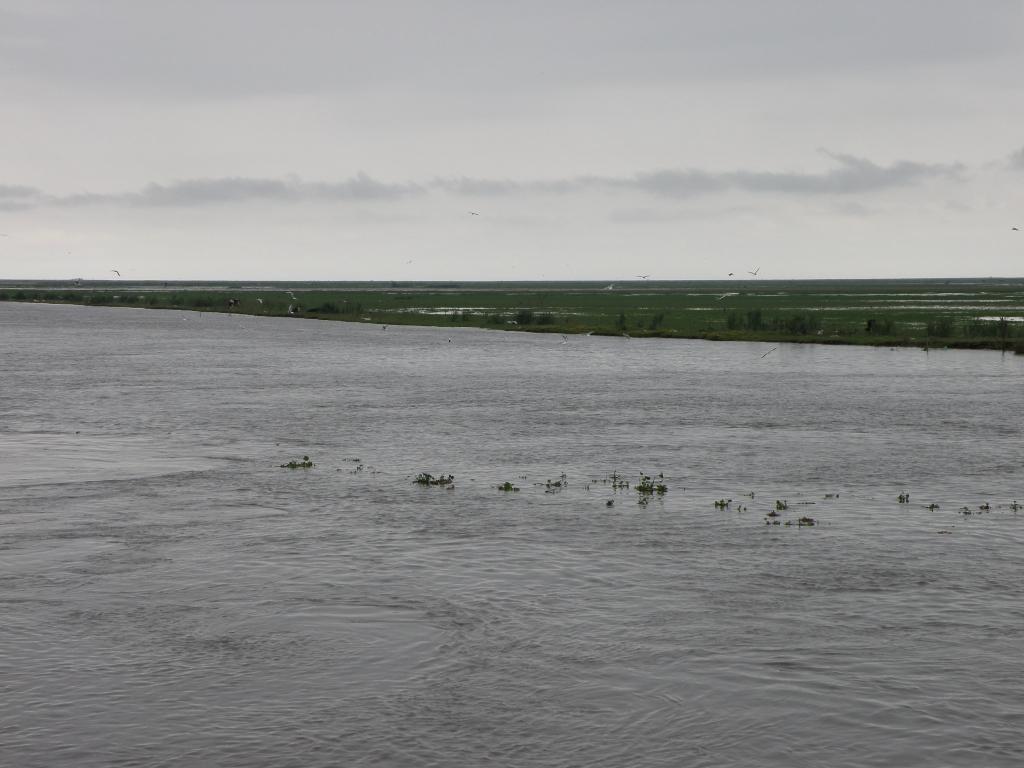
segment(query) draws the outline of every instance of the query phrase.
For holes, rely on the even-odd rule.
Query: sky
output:
[[[340,2],[236,0],[123,1],[0,0],[0,279],[108,279],[116,268],[125,279],[344,280],[624,280],[644,273],[663,280],[722,279],[756,269],[766,279],[1024,276],[1024,0],[742,0],[381,0]]]

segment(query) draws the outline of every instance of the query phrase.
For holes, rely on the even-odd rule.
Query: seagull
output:
[[[728,276],[733,276],[734,274],[735,273],[732,272],[728,273]]]
[[[257,297],[256,299],[258,303],[262,306],[263,305],[263,301],[261,298]]]
[[[117,275],[119,278],[121,275],[121,274],[118,270],[114,269],[109,270],[111,271]]]
[[[770,350],[762,355],[761,357],[762,359],[772,352],[776,350],[778,348],[776,347]]]
[[[568,343],[568,339],[566,335],[562,335],[562,344],[566,344]]]
[[[748,271],[748,273],[756,277],[759,273],[760,267],[758,267],[753,271]]]
[[[614,289],[614,284],[610,284],[603,289],[605,290],[609,290],[609,291]]]
[[[289,290],[285,292],[287,292],[291,299],[296,300],[297,300],[293,292]]]
[[[733,292],[727,292],[716,298],[716,300],[720,301],[730,296],[737,295],[739,295],[737,293]]]
[[[294,309],[292,304],[289,304],[287,311],[289,315],[293,315],[295,314]]]
[[[638,275],[637,277],[640,279],[648,279],[650,276],[650,274],[646,275]]]
[[[469,211],[467,212],[471,215],[478,216],[480,215],[479,212],[472,211]]]

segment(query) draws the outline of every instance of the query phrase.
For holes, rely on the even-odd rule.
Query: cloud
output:
[[[464,178],[435,180],[431,185],[456,194],[489,196],[523,193],[563,194],[591,189],[620,189],[641,191],[658,197],[685,198],[728,190],[737,190],[752,193],[771,193],[792,195],[857,194],[910,185],[929,178],[961,178],[965,169],[961,164],[930,164],[907,161],[901,161],[888,166],[880,166],[866,159],[824,151],[826,155],[837,163],[839,167],[820,173],[770,172],[741,171],[713,172],[697,169],[671,169],[640,173],[625,177],[583,176],[557,180],[540,180],[520,181]]]
[[[49,197],[52,203],[64,206],[81,206],[103,204],[126,204],[139,207],[190,207],[258,201],[296,202],[305,201],[361,201],[394,199],[423,193],[422,187],[412,184],[389,184],[374,179],[364,173],[339,182],[306,182],[294,177],[283,179],[235,177],[189,179],[166,184],[150,183],[135,193],[117,194],[97,194],[91,193]]]
[[[582,175],[568,178],[521,180],[461,177],[437,177],[423,183],[387,183],[362,173],[338,182],[305,181],[297,177],[275,178],[243,177],[200,178],[148,184],[137,191],[117,194],[89,193],[50,196],[31,186],[0,185],[0,208],[19,209],[49,205],[75,207],[98,205],[123,205],[146,208],[210,206],[265,201],[289,203],[306,202],[361,202],[398,200],[427,194],[432,191],[468,197],[504,197],[518,195],[567,195],[595,191],[604,192],[631,191],[665,199],[685,199],[732,190],[756,195],[833,196],[870,193],[910,185],[932,178],[962,179],[965,168],[959,164],[932,164],[903,161],[884,166],[850,155],[825,152],[838,166],[819,173],[744,171],[715,172],[699,169],[667,169],[622,176]]]
[[[1011,154],[1008,159],[1008,164],[1010,168],[1020,171],[1024,171],[1024,148],[1021,149]]]

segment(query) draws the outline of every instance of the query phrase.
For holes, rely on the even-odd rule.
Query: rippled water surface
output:
[[[761,345],[545,335],[367,325],[143,310],[0,303],[0,763],[15,766],[1020,766],[1024,760],[1024,514],[1010,505],[1024,496],[1024,358],[1000,353],[812,346]],[[668,492],[642,506],[635,488],[613,490],[606,478],[663,473]],[[779,522],[813,516],[816,527],[764,524],[777,499],[789,501]],[[454,488],[417,486],[419,472],[455,474]],[[305,454],[316,463],[309,471],[279,468]]]

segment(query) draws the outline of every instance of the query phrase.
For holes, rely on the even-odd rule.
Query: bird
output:
[[[1019,231],[1019,228],[1017,226],[1013,226],[1011,229],[1014,231]]]
[[[628,340],[632,338],[631,337],[628,333],[624,332],[623,331],[622,336]]]
[[[737,293],[733,292],[727,292],[716,298],[716,300],[720,301],[730,296],[737,295],[739,295]]]
[[[479,212],[472,211],[469,211],[467,212],[471,215],[478,216],[480,215]]]
[[[121,273],[117,270],[116,269],[112,269],[110,270],[114,273],[119,277],[121,276]]]
[[[562,344],[566,344],[568,343],[568,339],[567,336],[563,335],[562,336]]]
[[[261,306],[263,305],[263,301],[261,298],[257,297],[256,300]]]
[[[776,350],[778,348],[776,347],[770,350],[762,355],[761,356],[762,359],[772,352]]]
[[[289,290],[285,292],[287,292],[291,299],[296,300],[297,300],[293,292]]]
[[[648,279],[650,276],[650,274],[646,274],[648,275],[638,275],[637,277],[640,279]]]
[[[728,273],[728,276],[733,276],[734,274],[735,273],[732,272]]]
[[[614,288],[614,284],[610,284],[603,289],[605,290],[613,290]]]
[[[748,271],[748,273],[754,276],[757,276],[759,272],[760,268],[761,267],[757,267],[754,271]]]
[[[293,305],[289,304],[287,311],[289,315],[293,315],[295,314]]]

